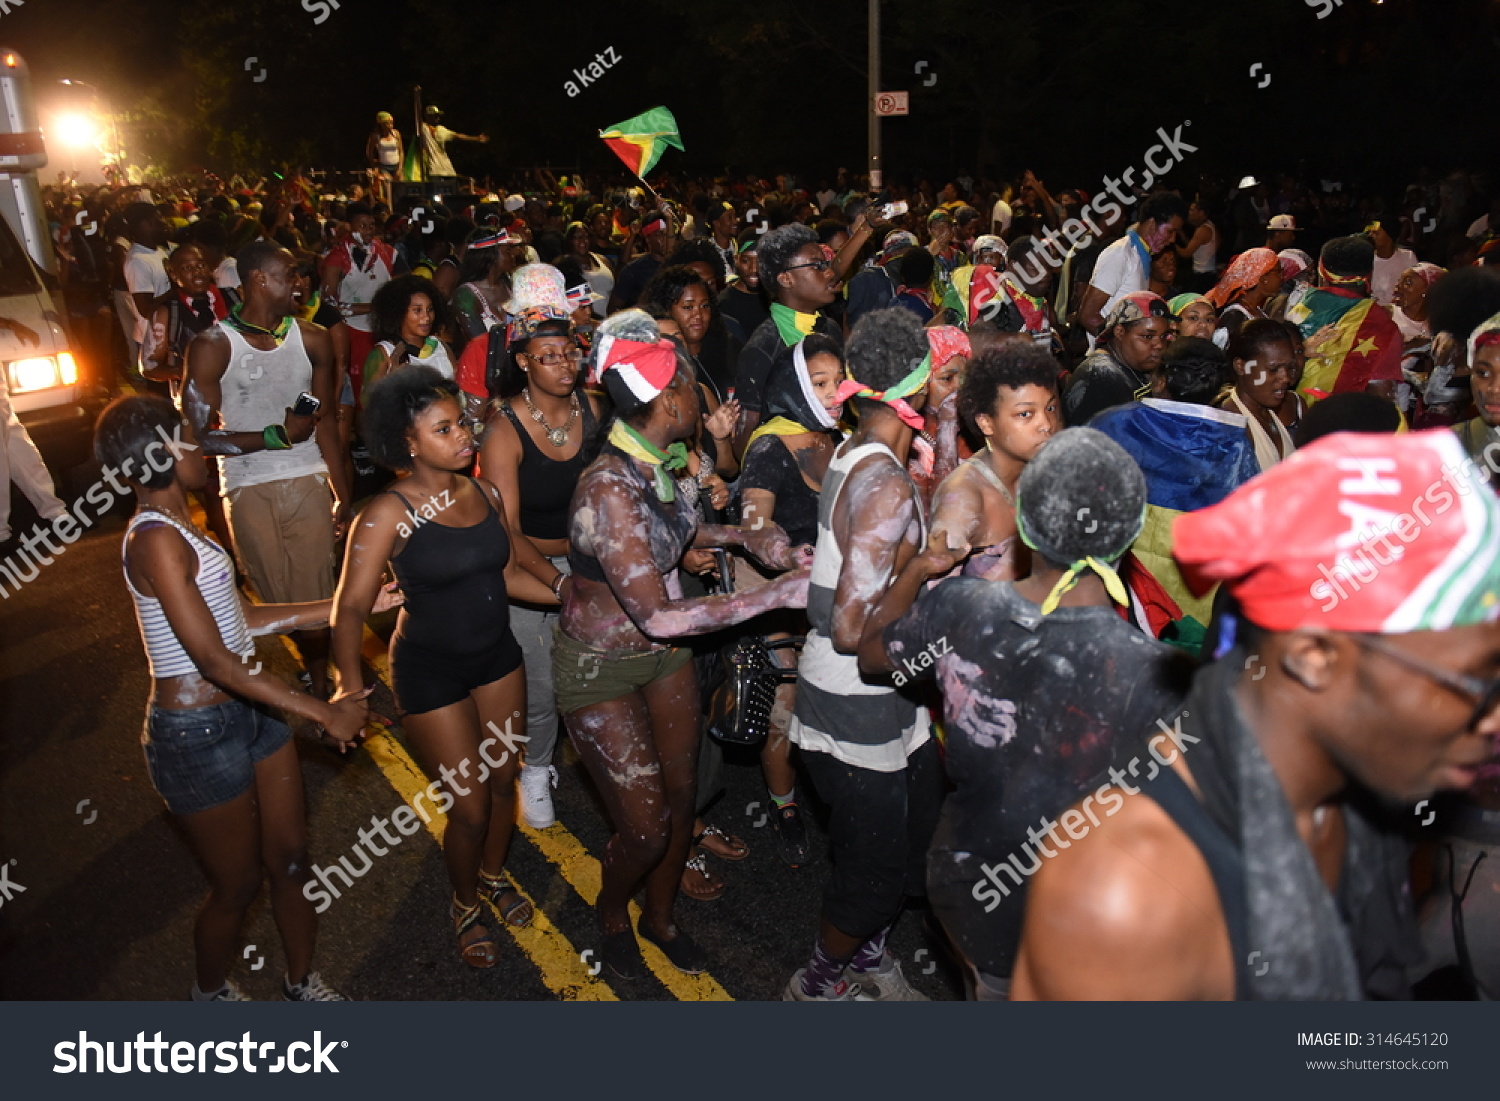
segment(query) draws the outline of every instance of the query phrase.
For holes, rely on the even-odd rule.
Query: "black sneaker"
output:
[[[807,830],[802,814],[797,803],[789,802],[778,807],[773,807],[772,821],[780,841],[782,856],[791,867],[796,868],[806,864],[809,856]]]
[[[604,965],[619,978],[630,980],[643,980],[650,976],[633,931],[627,930],[616,934],[604,934],[601,939],[600,957]]]
[[[644,918],[639,925],[639,933],[640,937],[661,950],[675,968],[687,974],[694,975],[705,973],[709,967],[708,955],[680,929],[672,940],[663,940],[654,935]]]

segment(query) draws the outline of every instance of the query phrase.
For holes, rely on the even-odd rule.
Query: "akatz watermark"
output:
[[[131,497],[134,490],[119,480],[118,475],[132,476],[135,472],[135,459],[127,458],[118,470],[107,465],[102,468],[102,478],[87,490],[83,498],[73,504],[72,513],[65,511],[45,525],[38,525],[20,540],[20,549],[10,558],[0,563],[0,577],[10,582],[10,593],[0,583],[0,592],[6,599],[23,585],[37,577],[42,567],[49,565],[87,530],[114,507],[117,497]],[[183,453],[198,450],[198,446],[182,441],[180,424],[169,438],[161,427],[156,428],[160,439],[147,445],[143,458],[150,471],[139,471],[142,477],[171,470]],[[97,514],[91,518],[86,515],[83,506],[85,502],[95,507]],[[52,544],[55,538],[61,545]]]
[[[900,666],[893,673],[894,684],[898,687],[904,686],[909,679],[915,679],[935,664],[938,658],[952,653],[952,648],[946,635],[927,645],[915,658],[902,658]]]
[[[1033,263],[1035,269],[1026,273],[1030,281],[1039,283],[1049,268],[1060,269],[1065,259],[1086,248],[1104,233],[1094,216],[1110,222],[1135,203],[1134,197],[1121,189],[1122,182],[1126,187],[1135,187],[1136,168],[1128,166],[1117,180],[1105,175],[1100,190],[1081,212],[1081,218],[1070,218],[1058,230],[1048,229],[1041,242],[1022,263]],[[1187,143],[1182,138],[1183,127],[1192,125],[1190,119],[1177,127],[1170,136],[1164,128],[1158,128],[1157,135],[1161,141],[1147,149],[1143,157],[1146,168],[1138,187],[1147,193],[1157,179],[1166,175],[1185,158],[1186,153],[1199,151],[1197,147]],[[1069,247],[1063,252],[1057,240],[1059,231]],[[1055,259],[1047,250],[1057,250]],[[1156,159],[1158,153],[1163,151],[1160,160]]]
[[[565,90],[570,98],[577,96],[582,88],[601,78],[607,68],[611,68],[621,60],[613,47],[606,47],[608,56],[602,53],[596,53],[596,60],[587,64],[583,70],[573,69],[573,75],[577,78],[577,82],[570,80],[565,82]]]
[[[471,759],[465,758],[456,770],[446,765],[439,766],[441,777],[413,796],[410,804],[403,803],[388,818],[372,814],[370,827],[357,830],[359,839],[350,852],[360,858],[361,866],[356,867],[347,854],[326,868],[313,864],[312,871],[314,878],[304,885],[303,892],[308,901],[316,904],[316,913],[322,914],[342,893],[329,877],[336,876],[346,890],[373,867],[374,858],[384,855],[431,820],[433,814],[423,805],[424,797],[439,814],[447,814],[456,803],[451,792],[467,798],[472,789],[459,782],[459,777],[470,778]],[[481,785],[487,781],[493,769],[497,771],[507,765],[513,753],[520,755],[520,747],[530,740],[527,735],[512,733],[512,719],[507,719],[503,732],[492,721],[487,725],[493,734],[479,745],[480,763],[474,781]],[[489,751],[498,744],[504,745],[496,759]],[[394,826],[397,832],[391,833],[387,826]]]
[[[1024,864],[1019,853],[1014,852],[1003,862],[981,865],[985,878],[975,882],[971,892],[976,901],[985,903],[985,913],[993,911],[1010,892],[1012,886],[1018,886],[1041,869],[1043,859],[1054,857],[1057,853],[1043,842],[1044,837],[1059,849],[1071,848],[1071,841],[1081,841],[1091,829],[1101,824],[1094,810],[1095,801],[1105,810],[1105,818],[1113,817],[1124,804],[1123,792],[1134,796],[1141,790],[1127,780],[1126,775],[1140,779],[1139,766],[1143,763],[1139,757],[1133,757],[1124,771],[1112,765],[1109,770],[1110,780],[1082,800],[1081,809],[1069,808],[1055,821],[1043,815],[1040,828],[1028,827],[1027,834],[1029,841],[1021,846],[1026,858]],[[1151,759],[1144,782],[1153,781],[1162,768],[1170,767],[1189,746],[1202,740],[1181,729],[1182,720],[1190,713],[1183,710],[1169,727],[1163,719],[1155,720],[1160,729],[1147,743]],[[1060,824],[1070,840],[1065,840],[1055,832]],[[1164,743],[1171,747],[1171,757],[1165,756],[1161,748]],[[1010,885],[1001,878],[1001,872],[1011,879]]]

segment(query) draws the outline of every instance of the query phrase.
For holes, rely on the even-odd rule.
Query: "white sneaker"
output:
[[[899,961],[888,950],[883,956],[880,966],[873,970],[859,972],[846,968],[842,978],[861,989],[865,1000],[878,1001],[928,1001],[928,997],[912,987],[904,975]]]
[[[868,1001],[872,999],[864,993],[859,982],[851,982],[842,977],[821,995],[807,995],[802,988],[802,978],[806,968],[799,968],[791,977],[782,994],[782,1001]]]
[[[558,773],[555,766],[529,766],[523,764],[520,773],[519,783],[523,816],[527,825],[534,829],[544,829],[557,824],[551,791],[558,784]]]
[[[314,1002],[319,1001],[326,1002],[349,1001],[350,999],[327,984],[317,972],[310,972],[301,984],[292,985],[284,976],[283,985],[283,999],[287,1001]]]
[[[253,1000],[231,981],[227,980],[223,986],[217,991],[208,994],[200,993],[195,982],[190,994],[190,999],[195,1002],[228,1001],[248,1001]]]

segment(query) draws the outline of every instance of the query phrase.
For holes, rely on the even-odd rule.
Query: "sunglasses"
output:
[[[1428,678],[1434,682],[1476,701],[1476,706],[1466,725],[1466,729],[1473,729],[1500,701],[1500,677],[1488,680],[1435,667],[1376,636],[1356,634],[1352,636],[1357,644],[1368,651],[1384,656]]]
[[[547,366],[557,366],[569,362],[577,362],[582,355],[576,348],[574,350],[559,352],[549,352],[539,355],[525,353],[529,359]]]
[[[782,270],[787,271],[793,271],[802,268],[811,268],[820,272],[826,272],[831,268],[832,262],[826,258],[818,259],[799,264],[790,265]]]

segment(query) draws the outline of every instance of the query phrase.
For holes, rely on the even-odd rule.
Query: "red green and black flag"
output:
[[[600,136],[634,174],[642,178],[654,168],[668,145],[685,152],[674,116],[666,107],[657,107],[599,132]]]

